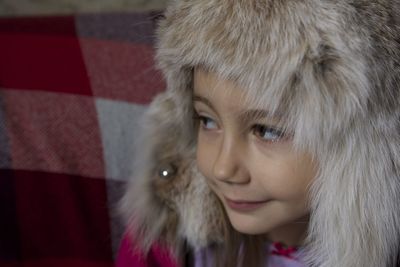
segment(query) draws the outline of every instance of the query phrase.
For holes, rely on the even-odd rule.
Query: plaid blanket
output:
[[[133,172],[131,163],[134,157],[132,142],[139,127],[137,121],[154,95],[164,89],[161,74],[153,68],[153,34],[158,12],[129,14],[93,14],[73,16],[0,18],[0,251],[0,266],[50,267],[77,266],[101,267],[112,266],[123,230],[115,209],[116,202],[120,198],[124,185]]]

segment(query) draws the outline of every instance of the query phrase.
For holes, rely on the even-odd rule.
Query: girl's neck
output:
[[[309,215],[303,217],[296,221],[279,227],[272,230],[266,234],[266,240],[274,242],[280,242],[288,246],[298,246],[302,245],[306,236],[307,232],[308,225],[309,219]]]

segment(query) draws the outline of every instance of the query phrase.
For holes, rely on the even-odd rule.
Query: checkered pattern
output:
[[[0,236],[0,266],[22,266],[26,267],[67,266],[105,267],[112,266],[122,233],[121,224],[116,214],[115,206],[123,191],[124,185],[133,172],[131,165],[134,156],[132,142],[140,125],[136,122],[153,96],[164,88],[161,75],[153,66],[153,35],[156,19],[159,13],[150,13],[65,16],[54,17],[0,18]]]

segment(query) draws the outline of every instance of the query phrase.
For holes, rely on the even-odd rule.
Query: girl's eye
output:
[[[253,133],[257,136],[266,141],[272,142],[276,142],[279,141],[285,137],[285,135],[284,131],[271,127],[263,125],[256,125],[254,126],[253,127]]]
[[[199,122],[200,120],[200,125],[203,129],[208,130],[214,130],[218,128],[217,123],[212,119],[208,117],[199,115],[196,115],[195,120],[196,118]]]

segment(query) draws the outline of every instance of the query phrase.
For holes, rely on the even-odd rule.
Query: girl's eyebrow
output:
[[[243,111],[239,114],[237,114],[240,120],[244,122],[246,122],[250,120],[257,120],[265,118],[282,118],[277,114],[273,115],[270,111],[263,109],[251,109]],[[213,111],[217,113],[216,110],[210,100],[202,96],[198,95],[194,95],[193,98],[193,102],[194,102],[198,101],[203,103],[213,110]]]
[[[208,106],[210,108],[215,112],[216,112],[216,110],[211,102],[206,98],[202,96],[198,95],[194,95],[193,98],[193,102],[201,102]]]

